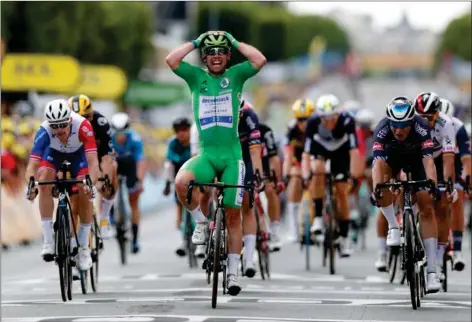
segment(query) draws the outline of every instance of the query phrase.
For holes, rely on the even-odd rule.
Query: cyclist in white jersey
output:
[[[87,119],[72,111],[66,100],[59,99],[51,101],[47,104],[44,111],[46,120],[42,123],[36,134],[25,176],[28,183],[31,177],[44,181],[54,180],[62,162],[66,160],[71,163],[71,176],[75,178],[82,178],[89,173],[94,186],[99,178],[99,166],[95,138],[92,126]],[[95,197],[96,191],[95,187],[91,190],[84,184],[78,191],[78,201],[80,221],[78,232],[79,247],[78,252],[78,267],[82,270],[86,270],[93,266],[89,247],[89,238],[92,222],[93,204],[88,200]],[[54,260],[55,248],[54,244],[52,219],[53,215],[54,205],[51,186],[44,185],[39,187],[39,205],[42,222],[44,240],[41,255],[46,262]],[[36,196],[36,191],[27,191],[26,199],[33,200]],[[77,205],[75,196],[70,196],[74,211]],[[74,237],[71,241],[73,247],[75,242]]]
[[[414,104],[416,113],[425,119],[429,124],[433,141],[433,156],[436,168],[438,183],[442,182],[446,183],[450,178],[454,184],[455,176],[455,169],[454,165],[456,144],[455,131],[453,121],[444,113],[440,112],[441,104],[439,97],[435,92],[425,92],[419,94],[416,99]],[[445,279],[442,273],[442,266],[444,253],[447,245],[450,228],[450,224],[448,216],[448,203],[454,202],[457,198],[457,192],[455,187],[452,194],[445,193],[441,193],[441,198],[435,204],[435,210],[437,223],[438,235],[437,265],[440,269],[437,269],[437,274],[440,280]]]
[[[462,271],[466,267],[461,255],[462,245],[462,239],[465,226],[464,219],[464,196],[463,185],[468,181],[470,186],[471,165],[470,134],[469,136],[464,125],[461,120],[453,116],[454,114],[454,107],[452,103],[445,99],[441,98],[441,111],[448,115],[453,120],[454,124],[457,145],[455,159],[455,172],[457,181],[461,180],[463,184],[456,183],[456,188],[458,192],[458,197],[457,202],[453,203],[451,207],[451,225],[453,244],[453,253],[452,257],[455,271]]]

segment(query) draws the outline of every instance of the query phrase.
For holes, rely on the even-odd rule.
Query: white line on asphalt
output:
[[[72,321],[81,322],[86,317],[88,322],[102,322],[101,318],[125,318],[152,317],[156,322],[156,318],[181,318],[188,319],[188,322],[202,322],[210,318],[216,320],[243,320],[244,322],[251,321],[269,321],[273,322],[278,321],[311,322],[365,322],[365,320],[335,319],[315,318],[315,319],[271,317],[247,316],[201,316],[179,315],[141,315],[106,315],[84,316],[53,316],[22,318],[2,318],[2,322],[39,322],[43,320],[60,319],[78,319]],[[369,322],[410,322],[412,321],[373,320],[369,320]]]

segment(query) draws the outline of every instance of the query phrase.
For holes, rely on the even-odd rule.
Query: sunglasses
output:
[[[50,123],[50,127],[54,130],[58,129],[62,129],[66,128],[69,124],[68,121],[67,123],[51,124]]]
[[[297,118],[297,122],[303,122],[308,120],[308,118],[304,117],[302,118]]]
[[[411,122],[409,121],[392,122],[394,121],[390,122],[390,127],[393,129],[403,129],[407,128],[411,126]]]
[[[228,49],[223,47],[214,47],[212,48],[206,49],[204,52],[204,54],[212,56],[220,54],[220,55],[224,55],[228,53]]]
[[[436,120],[436,115],[423,114],[419,114],[420,116],[421,117],[426,120],[431,122]]]
[[[339,116],[337,114],[334,114],[330,115],[320,115],[320,118],[323,120],[330,121],[335,119]]]

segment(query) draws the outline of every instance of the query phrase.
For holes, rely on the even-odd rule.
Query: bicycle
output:
[[[404,180],[391,183],[379,183],[375,188],[375,192],[376,199],[381,199],[381,188],[389,188],[398,189],[403,188],[403,198],[404,202],[403,211],[403,225],[401,233],[402,245],[401,243],[402,255],[401,269],[405,271],[410,290],[410,296],[412,307],[415,311],[421,304],[420,297],[424,296],[426,278],[425,277],[426,272],[424,268],[427,263],[424,246],[421,237],[416,217],[412,209],[412,194],[416,189],[423,188],[430,188],[430,193],[434,193],[435,187],[431,180],[421,180],[417,181]],[[409,173],[407,178],[411,179],[411,173]]]
[[[59,269],[59,277],[62,301],[72,300],[72,266],[75,266],[74,258],[78,252],[77,246],[72,251],[70,246],[71,232],[71,222],[76,242],[79,245],[76,232],[76,226],[72,216],[72,210],[69,195],[68,188],[78,184],[82,184],[87,185],[91,190],[93,187],[90,177],[86,174],[85,179],[71,179],[71,163],[65,160],[59,168],[63,178],[49,181],[36,181],[31,176],[28,185],[28,195],[36,186],[47,185],[53,185],[58,193],[58,203],[55,220],[53,226],[55,237],[55,250],[54,259]],[[36,195],[39,189],[34,189]]]
[[[252,206],[254,202],[254,195],[253,197],[254,187],[251,185],[229,185],[222,183],[212,183],[202,184],[191,180],[189,183],[187,193],[187,204],[191,204],[193,187],[198,187],[202,193],[204,187],[212,187],[217,189],[217,203],[215,211],[211,216],[211,220],[209,224],[210,231],[209,240],[207,243],[206,257],[203,263],[203,269],[205,269],[207,278],[207,283],[209,284],[213,273],[212,288],[212,297],[211,302],[212,308],[216,308],[217,301],[218,281],[218,276],[221,271],[223,274],[223,278],[222,282],[223,290],[223,294],[226,294],[227,278],[226,266],[227,252],[227,242],[226,217],[223,204],[224,194],[224,189],[229,188],[236,188],[245,189],[249,191],[250,205]]]
[[[123,192],[126,186],[126,176],[118,174],[118,180],[119,184],[118,195],[117,201],[113,208],[118,210],[114,214],[114,219],[116,230],[116,239],[118,243],[119,247],[120,255],[120,260],[122,265],[127,265],[127,258],[126,245],[128,239],[126,235],[128,228],[127,221],[128,217],[125,203],[125,199],[123,195]],[[107,182],[105,180],[105,185]]]
[[[91,249],[92,266],[90,269],[90,281],[93,292],[96,293],[98,289],[99,263],[99,256],[100,252],[104,249],[104,245],[103,240],[101,236],[100,230],[100,226],[97,219],[96,210],[94,206],[93,220],[89,240],[90,249]],[[87,271],[80,271],[81,290],[83,294],[86,294],[88,290],[88,275]],[[107,174],[102,178],[98,178],[98,181],[103,181],[104,183],[102,190],[106,187],[110,187],[110,189],[114,189],[110,182]]]
[[[184,231],[186,243],[186,248],[188,252],[188,256],[189,266],[192,270],[192,268],[196,268],[198,264],[197,257],[198,256],[195,256],[196,245],[191,241],[195,225],[194,221],[190,213],[187,209],[183,209],[184,213]]]

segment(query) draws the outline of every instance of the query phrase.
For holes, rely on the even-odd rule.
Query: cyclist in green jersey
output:
[[[194,118],[196,122],[199,136],[200,153],[186,162],[179,171],[175,180],[175,187],[179,199],[187,208],[194,218],[197,224],[191,241],[197,245],[205,243],[208,237],[208,220],[199,207],[199,189],[194,189],[191,203],[187,204],[186,197],[188,185],[191,180],[195,180],[200,183],[212,183],[216,177],[221,182],[240,185],[244,183],[245,171],[238,131],[239,109],[241,95],[245,81],[256,74],[266,64],[266,59],[262,53],[254,47],[236,40],[230,33],[221,31],[210,31],[200,35],[196,40],[184,44],[173,50],[166,58],[167,63],[174,73],[186,81],[192,94],[192,102]],[[240,212],[243,195],[242,189],[226,189],[224,197],[224,203],[227,220],[226,224],[228,232],[228,294],[235,296],[240,292],[241,288],[237,279],[237,274],[242,244],[242,234]],[[188,54],[199,47],[201,51],[201,57],[206,69],[195,66],[183,61]],[[231,55],[231,47],[235,48],[249,60],[227,69]]]

